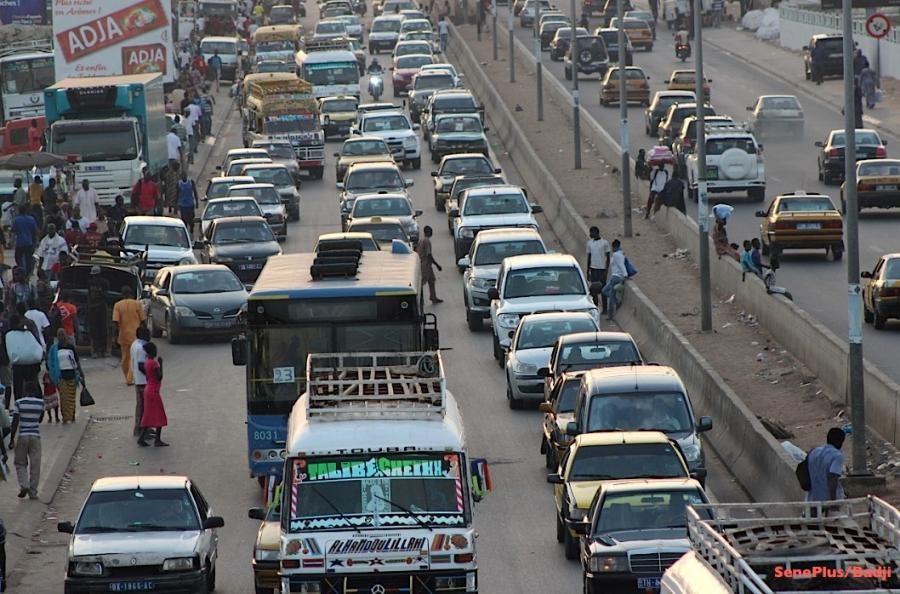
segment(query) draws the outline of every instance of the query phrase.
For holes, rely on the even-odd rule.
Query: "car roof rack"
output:
[[[327,420],[343,420],[355,418],[381,417],[413,419],[445,416],[446,410],[446,383],[440,351],[420,352],[328,353],[310,354],[307,359],[307,416]]]
[[[350,240],[341,240],[321,243],[317,247],[316,255],[310,268],[310,275],[315,282],[326,277],[356,277],[362,255],[362,242]]]
[[[147,261],[147,250],[140,250],[124,247],[100,245],[96,247],[81,245],[73,247],[72,252],[73,263],[80,265],[100,265],[121,267],[136,266],[144,269]]]

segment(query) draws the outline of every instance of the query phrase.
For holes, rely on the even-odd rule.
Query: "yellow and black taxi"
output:
[[[668,79],[664,81],[668,90],[675,91],[690,91],[694,92],[696,89],[696,71],[693,69],[677,69],[672,71]],[[710,87],[711,79],[705,79],[703,83],[703,91],[706,101],[710,101],[710,95],[711,91]]]
[[[884,208],[900,207],[900,159],[866,159],[858,161],[856,165],[857,189],[857,207],[858,211],[864,208]],[[841,188],[841,207],[842,213],[846,214],[845,181]]]
[[[280,527],[281,519],[279,502],[281,497],[275,497],[268,509],[262,508],[251,508],[248,512],[249,519],[261,520],[254,543],[253,556],[251,562],[254,578],[255,592],[269,592],[280,591],[280,578],[279,574],[280,566],[279,558],[280,540]]]
[[[900,318],[900,253],[892,253],[881,256],[872,271],[863,271],[860,275],[864,280],[862,291],[864,318],[867,323],[872,323],[875,329],[884,329],[887,319],[894,318]]]
[[[543,414],[541,452],[545,457],[545,462],[547,469],[555,469],[559,466],[559,462],[572,440],[571,436],[566,433],[567,423],[575,421],[575,405],[583,371],[564,372],[554,383],[550,390],[547,400],[539,404],[539,409]]]
[[[641,68],[632,66],[625,69],[626,101],[638,103],[642,105],[649,105],[650,99],[649,78]],[[619,93],[620,75],[619,68],[616,66],[608,68],[601,82],[600,99],[600,105],[619,104]]]
[[[776,261],[784,250],[826,249],[826,253],[830,250],[834,260],[840,260],[844,251],[842,217],[829,196],[818,194],[809,194],[801,192],[781,194],[774,199],[767,210],[756,211],[756,216],[763,219],[760,225],[760,233],[762,252]]]
[[[643,48],[647,51],[652,51],[654,40],[653,30],[646,20],[638,18],[630,18],[626,17],[622,19],[622,24],[625,34],[633,47],[639,47]],[[613,18],[610,23],[609,28],[613,28],[618,29],[618,18]]]
[[[557,473],[547,474],[547,481],[554,485],[554,495],[556,510],[557,541],[564,544],[566,559],[577,559],[579,552],[579,543],[576,524],[583,522],[597,491],[605,482],[644,478],[686,478],[690,476],[687,463],[678,445],[660,431],[636,431],[630,432],[610,431],[580,434],[574,439],[560,461]]]
[[[319,108],[323,132],[326,140],[334,137],[349,136],[352,128],[355,124],[357,119],[358,99],[353,96],[334,96],[321,98],[319,102]]]
[[[828,135],[824,141],[817,141],[813,144],[820,149],[817,159],[818,173],[818,179],[827,185],[831,183],[843,181],[845,169],[844,160],[846,141],[845,130],[841,128],[830,131]],[[882,140],[877,131],[870,129],[855,129],[855,161],[887,158],[886,141]]]

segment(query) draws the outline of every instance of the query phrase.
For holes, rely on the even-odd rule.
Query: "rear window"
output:
[[[238,216],[260,216],[261,212],[255,200],[230,200],[221,202],[213,202],[209,203],[203,214],[203,219],[208,220],[225,217]]]
[[[732,148],[738,148],[749,154],[756,154],[756,149],[755,144],[752,138],[725,138],[721,139],[712,139],[707,142],[707,155],[720,155]]]
[[[829,38],[825,39],[822,39],[817,42],[816,45],[824,48],[829,54],[834,53],[838,53],[842,54],[843,50],[843,42],[842,38]]]
[[[793,97],[768,97],[763,99],[762,106],[764,109],[787,110],[797,110],[801,109],[800,105],[797,99]]]
[[[880,138],[876,133],[867,131],[856,131],[855,136],[857,145],[881,145],[882,143]],[[831,145],[836,146],[845,146],[845,134],[841,131],[840,133],[836,133],[832,136]]]
[[[624,479],[648,476],[663,478],[679,478],[687,476],[684,466],[674,447],[668,443],[648,443],[646,444],[621,444],[597,446],[583,446],[578,448],[573,458],[568,476],[569,480],[599,480]]]
[[[876,163],[864,163],[859,165],[858,172],[858,176],[900,176],[900,161],[880,161]]]
[[[640,357],[632,343],[625,341],[619,341],[600,344],[594,342],[569,344],[562,348],[558,358],[559,366],[570,369],[581,368],[585,366],[592,367],[623,365],[640,362]]]
[[[480,244],[475,254],[475,265],[479,266],[496,265],[501,263],[505,258],[518,255],[533,254],[542,254],[546,252],[542,242],[535,240],[530,241],[517,241],[495,242]]]
[[[822,196],[823,197],[800,198],[782,199],[779,204],[778,212],[817,212],[834,211],[835,207],[829,198]]]

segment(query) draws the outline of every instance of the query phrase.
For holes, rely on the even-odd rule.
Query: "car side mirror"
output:
[[[542,206],[540,205],[535,204],[531,205],[531,213],[534,214],[542,213],[543,211]]]
[[[497,167],[499,168],[494,168],[494,173],[497,174],[501,174],[502,172],[501,168]]]
[[[334,155],[333,156],[337,158],[341,157],[340,156],[340,153],[336,152],[332,154]]]
[[[665,84],[669,84],[671,80],[667,79],[662,82]]]
[[[579,434],[578,429],[577,423],[571,420],[566,427],[566,435],[574,437]]]
[[[336,182],[335,187],[336,185],[336,189],[343,191],[344,189],[344,183],[342,182]]]
[[[484,126],[483,129],[484,132],[486,132],[490,131],[490,128],[488,126]]]
[[[488,298],[491,300],[498,300],[500,297],[499,290],[495,287],[493,287],[488,290]]]
[[[882,144],[883,146],[887,146],[888,145],[888,141],[886,140],[882,140]]]
[[[541,412],[546,414],[555,415],[555,412],[553,411],[553,407],[551,403],[546,401],[540,403],[538,409]]]
[[[168,289],[163,288],[159,288],[156,292],[156,296],[161,297],[165,297],[169,296],[169,292]]]
[[[424,210],[418,209],[414,211],[413,218],[417,218],[421,216],[422,216]]]
[[[247,353],[247,343],[246,339],[243,335],[239,335],[232,338],[231,343],[231,350],[233,365],[238,366],[242,366],[246,365]]]
[[[759,210],[755,212],[755,216],[761,218],[765,218],[767,215],[766,211],[762,210]]]
[[[563,484],[564,482],[561,476],[557,473],[553,473],[551,474],[547,474],[546,481],[551,484]]]
[[[515,331],[514,330],[510,330],[508,333],[508,337],[511,339],[514,337],[515,333]]]
[[[72,534],[74,531],[74,526],[72,522],[66,521],[57,523],[57,528],[58,532],[63,533]]]
[[[822,148],[824,145],[822,141],[815,141],[814,144],[814,146]]]
[[[707,469],[703,468],[699,468],[689,474],[690,478],[696,480],[701,483],[704,482],[708,474]]]
[[[420,126],[418,123],[414,123],[412,126],[412,128],[415,132],[416,131],[420,130]]]
[[[430,172],[431,177],[439,177],[439,173],[437,171],[434,171]]]
[[[713,427],[713,423],[711,418],[707,416],[703,416],[698,419],[697,426],[697,432],[700,433],[710,431]]]
[[[405,187],[412,187],[414,184],[414,180],[411,178],[407,178],[404,183]]]
[[[587,535],[590,529],[590,522],[586,521],[578,521],[570,520],[566,522],[568,526],[574,532],[580,536]]]
[[[448,216],[452,218],[456,218],[460,216],[460,213],[458,208],[453,208],[449,211]]]
[[[215,167],[216,171],[220,171],[224,168],[220,165],[218,165]]]
[[[252,508],[248,510],[248,518],[263,521],[266,517],[266,510],[262,508]]]
[[[392,71],[394,71],[394,67],[392,66],[387,70]]]
[[[205,519],[203,523],[203,529],[210,529],[223,528],[225,524],[224,519],[219,516],[212,516]]]
[[[746,106],[746,111],[750,111],[751,112],[753,111],[753,107],[751,106]]]
[[[805,45],[803,47],[802,45],[802,50],[806,51],[809,50],[809,46]]]
[[[860,277],[863,278],[872,278],[872,273],[869,271],[863,271],[860,273]]]
[[[536,375],[540,377],[545,378],[550,377],[550,371],[549,367],[542,367],[537,370]]]

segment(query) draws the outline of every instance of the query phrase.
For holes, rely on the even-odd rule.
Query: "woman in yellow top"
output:
[[[128,285],[121,287],[122,297],[114,306],[112,318],[115,326],[116,338],[121,350],[121,366],[127,385],[133,385],[134,379],[132,370],[130,349],[131,345],[136,338],[136,332],[138,328],[147,318],[143,307],[139,301],[129,296],[132,290]]]

